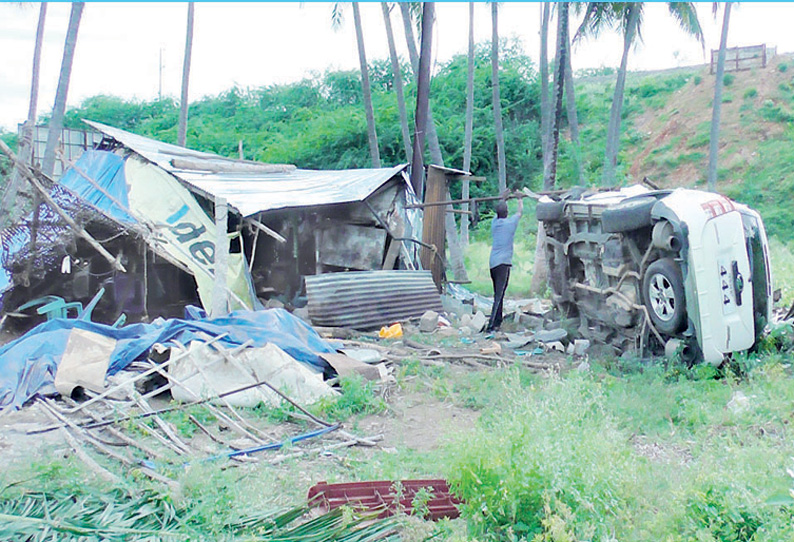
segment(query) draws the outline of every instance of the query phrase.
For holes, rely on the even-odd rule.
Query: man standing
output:
[[[497,215],[492,222],[492,247],[489,264],[494,290],[494,300],[490,318],[486,331],[491,332],[499,328],[503,318],[503,300],[508,284],[510,271],[512,263],[514,238],[518,223],[523,211],[523,201],[519,196],[517,213],[508,218],[508,209],[506,201],[502,200],[498,202],[495,208]]]

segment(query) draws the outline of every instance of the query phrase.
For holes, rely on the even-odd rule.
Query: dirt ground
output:
[[[474,426],[479,416],[479,412],[439,397],[425,380],[415,375],[401,377],[401,381],[376,386],[376,392],[384,398],[388,408],[378,414],[360,415],[343,422],[345,433],[339,431],[289,447],[286,452],[272,451],[255,454],[256,460],[267,463],[304,454],[307,468],[315,458],[319,448],[335,445],[350,439],[352,433],[357,437],[377,439],[377,446],[367,450],[391,453],[398,451],[431,452],[439,447],[450,435],[460,433]],[[79,434],[72,430],[61,429],[29,435],[27,431],[53,425],[52,417],[41,404],[34,402],[17,411],[7,410],[0,413],[0,452],[7,470],[35,463],[83,456],[74,449],[75,442],[90,455],[102,455]],[[505,361],[499,364],[485,359],[463,361],[469,356],[478,358],[480,345],[493,344],[480,336],[475,343],[450,345],[450,338],[442,338],[443,347],[426,346],[429,355],[434,356],[441,352],[450,357],[443,360],[425,362],[437,367],[442,364],[452,379],[508,363],[523,362],[509,351],[504,351]],[[201,458],[223,452],[226,445],[236,448],[250,448],[258,443],[242,437],[214,418],[204,422],[209,432],[219,438],[218,442],[192,427],[193,433],[187,437],[169,417],[171,429],[185,444],[191,456]],[[238,409],[264,442],[278,442],[297,433],[312,431],[317,427],[310,424],[301,426]],[[92,433],[112,451],[120,451],[129,457],[140,459],[142,454],[131,446],[118,444],[118,435],[97,431]],[[127,423],[115,424],[129,436],[161,454],[172,456],[163,443],[135,431]],[[542,363],[545,357],[557,364],[562,356],[532,356],[533,363]],[[70,405],[55,399],[51,404],[65,410]],[[400,360],[389,363],[393,373],[400,369]],[[167,402],[153,402],[152,408],[170,406]],[[340,445],[333,453],[343,456],[345,448]],[[70,416],[74,422],[82,423],[88,420]],[[431,344],[437,338],[422,336]],[[507,362],[507,355],[514,357]],[[405,348],[395,343],[396,348]]]

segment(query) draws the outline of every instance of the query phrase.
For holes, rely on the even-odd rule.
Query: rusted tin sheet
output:
[[[333,327],[345,327],[364,330],[371,329],[421,315],[428,310],[443,311],[440,296],[429,271],[390,271],[380,271],[333,273],[305,277],[310,318],[315,325]]]
[[[449,483],[442,479],[430,479],[428,480],[411,480],[393,481],[385,480],[331,484],[321,482],[310,488],[308,495],[309,503],[330,511],[341,506],[345,506],[379,513],[378,517],[382,518],[399,513],[412,513],[414,499],[423,488],[431,497],[427,502],[425,519],[436,521],[443,518],[456,519],[460,513],[457,507],[462,501],[450,493]]]

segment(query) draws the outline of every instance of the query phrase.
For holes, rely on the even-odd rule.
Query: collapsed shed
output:
[[[302,170],[289,165],[277,165],[232,159],[167,144],[94,122],[88,123],[105,136],[95,150],[86,152],[50,190],[78,206],[81,213],[73,211],[86,231],[91,231],[114,257],[116,266],[80,240],[44,205],[21,223],[2,233],[2,267],[0,289],[3,293],[3,310],[8,313],[34,297],[53,294],[86,303],[102,288],[109,290],[96,308],[110,322],[123,312],[133,319],[145,319],[151,315],[178,316],[186,304],[199,302],[209,311],[220,294],[227,310],[238,308],[255,309],[272,297],[294,307],[305,303],[303,277],[336,271],[417,270],[419,212],[405,207],[417,203],[403,167],[333,171]],[[229,216],[219,231],[213,218],[228,204]],[[216,269],[227,267],[219,288]],[[225,232],[229,245],[217,244]]]

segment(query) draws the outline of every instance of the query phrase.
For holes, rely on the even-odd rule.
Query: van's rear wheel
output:
[[[673,335],[682,329],[686,315],[684,285],[681,271],[678,265],[670,258],[666,258],[655,261],[648,267],[643,280],[643,301],[648,310],[651,319],[657,330],[668,335]]]

